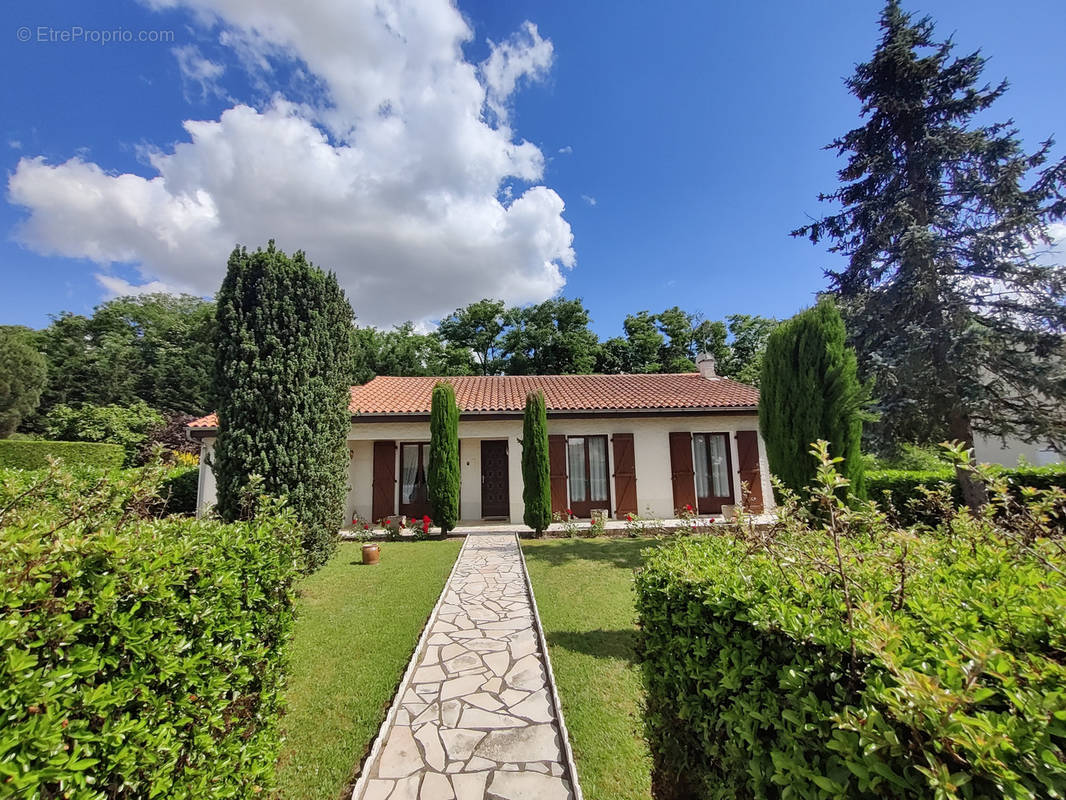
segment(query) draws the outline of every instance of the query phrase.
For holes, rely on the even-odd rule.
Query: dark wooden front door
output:
[[[481,496],[482,518],[486,519],[497,518],[508,518],[510,513],[509,498],[508,449],[507,441],[486,440],[481,442],[481,474],[482,485]]]
[[[420,518],[432,514],[428,496],[427,476],[430,454],[430,444],[424,443],[404,443],[400,445],[400,473],[401,477],[399,513],[407,516]]]

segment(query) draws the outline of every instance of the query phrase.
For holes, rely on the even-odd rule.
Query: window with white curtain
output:
[[[401,502],[408,503],[413,502],[419,464],[419,444],[403,444],[401,456],[402,472],[401,481]]]
[[[731,497],[731,485],[729,473],[728,444],[727,433],[695,433],[693,437],[693,464],[695,475],[696,493],[698,498],[724,498]]]
[[[587,495],[587,482],[585,448],[585,439],[581,437],[571,437],[567,440],[569,467],[570,503],[581,503],[586,501]]]
[[[697,434],[693,438],[693,459],[697,497],[710,497],[710,476],[708,468],[707,449],[707,441],[705,437]]]
[[[729,486],[728,463],[726,449],[728,445],[726,436],[722,434],[708,437],[708,457],[710,466],[711,488],[714,497],[723,497],[729,495]]]
[[[607,482],[607,453],[605,437],[588,437],[589,487],[589,499],[596,502],[606,501],[608,497]]]

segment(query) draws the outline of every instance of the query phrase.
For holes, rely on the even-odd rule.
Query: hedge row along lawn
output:
[[[282,723],[286,735],[279,766],[279,783],[284,800],[334,800],[350,787],[356,771],[377,732],[423,628],[457,556],[461,540],[382,543],[380,565],[363,567],[359,544],[343,543],[329,562],[299,585],[298,612],[287,693],[288,711]]]
[[[62,460],[67,468],[92,467],[107,469],[116,469],[122,466],[126,458],[126,453],[120,445],[107,443],[9,439],[0,441],[0,468],[7,468],[33,470],[46,468],[50,457]]]
[[[647,539],[558,539],[523,541],[522,544],[546,638],[584,795],[589,800],[646,800],[651,797],[651,757],[643,735],[641,679],[635,660],[636,639],[633,570],[641,565],[641,551],[658,543]]]

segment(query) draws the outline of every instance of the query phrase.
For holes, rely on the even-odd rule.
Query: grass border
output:
[[[566,725],[551,663],[549,651],[524,554],[517,532],[514,537],[519,554],[524,578],[532,609],[534,623],[546,670],[548,683],[551,688],[551,699],[555,709],[562,749],[570,779],[574,800],[584,800],[573,755],[568,729]]]

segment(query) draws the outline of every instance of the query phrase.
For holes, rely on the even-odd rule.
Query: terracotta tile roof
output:
[[[460,411],[491,413],[522,412],[528,392],[538,389],[544,391],[549,411],[601,411],[752,408],[758,404],[758,391],[753,387],[725,378],[705,379],[698,373],[675,374],[504,376],[416,377],[378,376],[366,384],[352,387],[350,407],[353,414],[429,414],[432,390],[440,380],[447,380],[454,386]],[[217,428],[217,417],[213,414],[190,423],[189,428]]]

